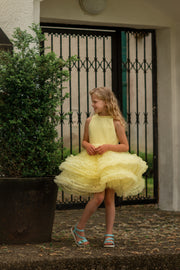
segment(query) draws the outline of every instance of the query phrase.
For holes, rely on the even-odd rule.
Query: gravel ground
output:
[[[124,206],[116,208],[116,218],[114,226],[115,248],[103,248],[103,244],[105,229],[105,211],[102,207],[92,216],[87,225],[86,232],[86,236],[90,243],[90,247],[80,248],[76,247],[69,229],[77,223],[83,210],[56,210],[52,237],[52,241],[49,243],[34,244],[16,245],[0,245],[0,270],[9,269],[86,269],[139,269],[143,270],[150,269],[167,269],[180,270],[180,212],[161,211],[153,205],[142,206]],[[121,258],[121,262],[126,258],[131,258],[131,260],[139,260],[142,262],[143,258],[148,258],[148,256],[154,256],[154,262],[158,257],[162,260],[174,260],[172,267],[164,268],[113,268],[111,260]],[[92,263],[92,259],[100,259],[102,263],[111,262],[111,267],[97,268],[98,267],[90,268],[68,268],[67,264],[81,258],[82,265],[84,260],[88,263],[89,259]],[[66,267],[60,268],[53,268],[53,262],[60,262],[66,262]],[[47,266],[51,261],[49,268],[43,267],[43,264]],[[34,265],[33,268],[28,268],[29,264]]]

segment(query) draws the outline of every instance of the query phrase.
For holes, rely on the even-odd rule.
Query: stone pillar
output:
[[[180,69],[180,54],[178,50],[178,45],[180,42],[180,38],[178,35],[178,28],[173,27],[170,29],[165,29],[157,30],[157,57],[158,69],[157,73],[158,89],[158,116],[159,138],[159,207],[163,210],[171,210],[180,211],[180,200],[179,196],[180,192],[180,139],[179,141],[180,133],[180,123],[179,119],[180,111],[180,107],[178,103],[180,104],[180,76],[178,76]]]
[[[178,211],[180,211],[180,49],[179,51],[180,45],[180,23],[176,25],[175,25],[172,32],[172,48],[173,62],[172,60],[173,65],[172,76],[173,80],[172,89],[172,113],[173,133],[173,173],[174,171],[173,180],[173,210]]]
[[[40,0],[2,0],[4,1],[0,1],[0,24],[2,29],[9,38],[11,38],[14,28],[19,27],[22,29],[28,29],[28,25],[29,27],[33,22],[35,23],[39,23],[40,21]]]

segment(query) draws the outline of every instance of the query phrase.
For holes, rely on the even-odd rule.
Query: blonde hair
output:
[[[93,94],[97,96],[98,98],[98,99],[102,100],[106,103],[107,109],[107,113],[111,116],[112,116],[114,120],[119,120],[122,126],[125,127],[126,125],[125,119],[124,119],[120,110],[118,104],[117,100],[113,92],[109,88],[105,87],[97,87],[99,88],[95,88],[90,91],[90,95],[92,96]]]

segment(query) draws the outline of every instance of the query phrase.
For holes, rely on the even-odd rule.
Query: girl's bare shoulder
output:
[[[121,122],[120,121],[120,120],[113,119],[115,120],[113,120],[115,128],[119,130],[125,130],[125,129]]]
[[[93,117],[89,117],[86,119],[86,123],[90,123],[90,122],[92,118]]]
[[[93,117],[88,117],[86,120],[85,125],[88,126],[92,118]]]

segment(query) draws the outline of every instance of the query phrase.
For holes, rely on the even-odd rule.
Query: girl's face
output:
[[[94,110],[95,113],[99,115],[107,115],[106,104],[103,100],[99,99],[95,94],[92,94],[91,97],[92,102],[92,106]]]

